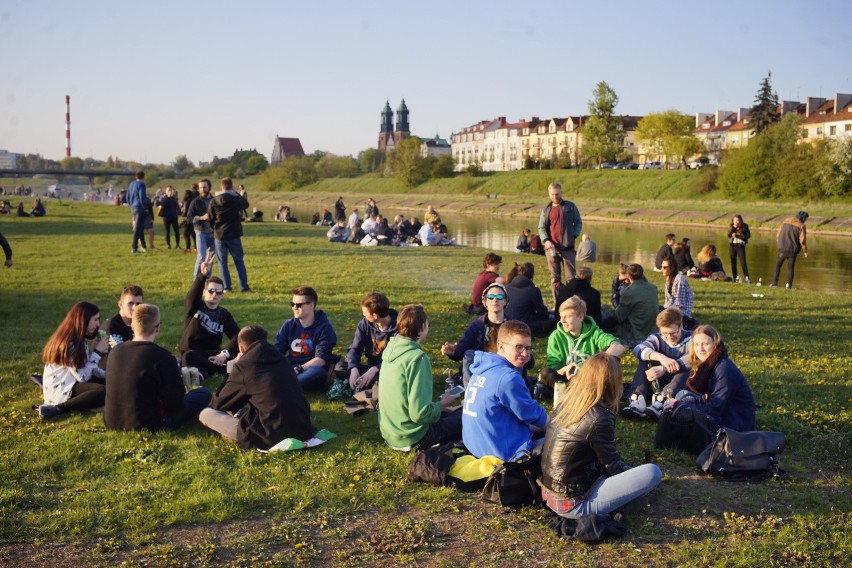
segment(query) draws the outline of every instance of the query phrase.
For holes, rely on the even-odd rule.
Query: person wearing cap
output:
[[[782,265],[786,259],[788,263],[788,276],[786,288],[792,288],[796,258],[801,251],[806,259],[808,255],[806,240],[806,230],[805,223],[810,216],[806,211],[799,211],[796,216],[785,219],[778,231],[777,238],[778,255],[775,266],[773,282],[770,286],[777,287]]]
[[[465,386],[469,383],[470,375],[469,366],[473,359],[473,351],[497,352],[497,337],[500,326],[506,321],[505,308],[509,301],[508,293],[505,286],[498,282],[493,282],[482,291],[482,300],[487,312],[476,319],[468,326],[460,340],[456,343],[445,342],[441,348],[441,353],[451,359],[462,363],[462,373]],[[529,362],[525,365],[523,374],[534,366],[534,358],[531,357]]]

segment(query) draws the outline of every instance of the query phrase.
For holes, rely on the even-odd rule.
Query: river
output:
[[[611,264],[636,262],[651,270],[656,252],[663,243],[665,232],[673,231],[678,241],[685,236],[691,239],[693,258],[705,243],[715,243],[727,273],[731,272],[727,239],[724,229],[688,226],[672,226],[585,221],[584,229],[597,244],[598,261]],[[809,258],[800,254],[796,262],[795,288],[849,296],[852,292],[852,237],[812,234],[808,235]],[[498,251],[514,251],[518,236],[523,228],[536,229],[537,220],[486,215],[464,215],[441,212],[441,218],[458,244]],[[771,283],[776,255],[775,231],[760,231],[754,230],[746,251],[750,277],[755,284],[761,277],[765,286]],[[309,220],[316,207],[292,204],[292,213],[301,221]],[[782,287],[786,281],[787,266],[785,262],[780,279]],[[275,210],[265,211],[267,219],[274,219]],[[397,212],[389,211],[391,219]],[[401,214],[412,215],[408,210]]]

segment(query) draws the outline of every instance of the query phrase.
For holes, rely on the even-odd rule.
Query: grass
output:
[[[164,313],[160,344],[175,350],[180,333],[182,303],[192,270],[191,256],[164,249],[159,225],[156,251],[131,257],[127,209],[72,202],[52,205],[44,219],[0,219],[0,228],[15,249],[15,267],[0,271],[0,350],[0,564],[72,565],[317,565],[364,566],[492,564],[519,565],[538,560],[548,565],[622,566],[627,565],[842,565],[852,555],[849,459],[852,441],[852,360],[848,353],[852,305],[847,297],[763,288],[764,298],[752,298],[753,287],[695,281],[697,319],[718,326],[735,360],[749,379],[759,403],[758,426],[786,432],[789,446],[781,461],[792,477],[787,483],[737,484],[698,477],[689,457],[668,450],[652,453],[666,475],[663,484],[644,501],[628,508],[629,533],[618,540],[592,548],[558,538],[544,524],[541,510],[505,512],[480,501],[477,496],[405,481],[408,456],[388,450],[380,440],[375,414],[354,418],[319,394],[311,396],[314,423],[338,433],[339,438],[311,451],[274,455],[242,451],[198,426],[173,433],[107,433],[98,414],[80,413],[42,424],[29,408],[41,395],[26,377],[40,368],[40,350],[71,304],[84,298],[100,305],[103,317],[112,316],[122,283],[137,282]],[[469,320],[458,306],[466,300],[484,251],[472,248],[412,249],[366,248],[327,244],[323,230],[301,224],[246,225],[245,249],[252,293],[227,295],[223,301],[240,324],[257,323],[274,332],[289,315],[289,290],[300,283],[313,285],[339,336],[338,354],[346,349],[360,315],[358,298],[372,289],[386,292],[396,307],[416,301],[425,305],[432,325],[425,347],[432,358],[438,393],[448,361],[439,354],[440,342],[459,338]],[[639,463],[653,439],[653,425],[618,420],[618,446],[627,463]],[[599,288],[615,267],[597,265]],[[543,259],[526,257],[545,275]],[[534,349],[542,360],[545,342],[537,340]],[[631,375],[636,362],[626,357],[625,372]],[[507,263],[522,259],[510,254]]]

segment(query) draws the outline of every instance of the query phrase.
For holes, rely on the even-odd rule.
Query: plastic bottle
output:
[[[762,286],[762,277],[759,277],[758,281],[756,285],[757,286]]]

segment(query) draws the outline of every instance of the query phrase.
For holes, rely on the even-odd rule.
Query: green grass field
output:
[[[543,523],[542,510],[502,511],[471,494],[406,482],[404,472],[410,457],[387,449],[380,439],[375,414],[354,418],[319,394],[310,396],[315,424],[337,433],[340,437],[312,451],[272,455],[243,451],[196,426],[174,433],[121,433],[105,431],[99,413],[70,414],[43,424],[29,406],[40,401],[40,392],[26,377],[39,370],[42,345],[73,303],[85,299],[99,304],[103,319],[115,313],[118,291],[126,281],[143,285],[146,300],[159,305],[163,314],[160,344],[174,350],[180,335],[182,305],[194,262],[190,255],[166,250],[161,227],[157,226],[157,251],[131,256],[128,209],[73,202],[49,205],[49,217],[37,219],[0,218],[0,230],[14,247],[14,267],[0,271],[0,565],[261,566],[297,565],[384,566],[526,565],[531,562],[552,566],[841,566],[852,557],[849,474],[852,445],[852,362],[849,354],[852,307],[849,298],[763,287],[764,298],[752,297],[757,288],[696,281],[696,317],[719,328],[734,359],[749,379],[759,404],[758,427],[786,432],[789,444],[780,461],[792,476],[784,483],[738,484],[699,477],[689,457],[670,451],[652,451],[666,478],[655,492],[627,510],[628,535],[595,548],[557,538]],[[448,362],[439,352],[441,341],[458,339],[470,319],[458,308],[467,298],[484,250],[469,248],[367,248],[327,243],[322,229],[301,224],[246,224],[244,243],[252,293],[227,295],[223,302],[240,324],[259,323],[273,333],[289,315],[290,289],[301,284],[313,285],[341,340],[336,352],[344,353],[360,316],[359,297],[372,289],[386,292],[394,306],[422,302],[430,315],[431,331],[425,347],[432,357],[438,394]],[[618,420],[618,446],[627,463],[640,463],[645,449],[653,447],[653,424]],[[547,272],[542,259],[508,253],[505,262],[534,260],[541,284]],[[595,265],[597,288],[606,290],[613,266]],[[631,376],[636,361],[625,357],[625,374]],[[537,340],[534,352],[542,360],[546,343]]]

